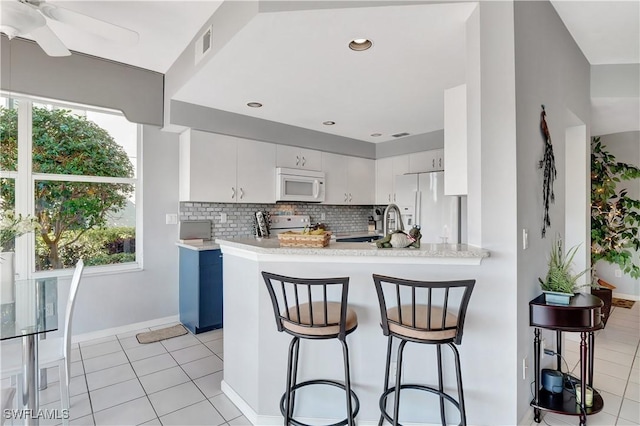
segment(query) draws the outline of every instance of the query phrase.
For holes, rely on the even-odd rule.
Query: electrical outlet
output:
[[[325,220],[326,219],[326,215],[323,211],[321,214],[321,220]]]
[[[50,316],[54,315],[54,304],[52,303],[47,303],[45,306],[45,316]]]
[[[527,230],[526,228],[522,230],[522,238],[523,250],[524,250],[528,249],[529,245],[528,236],[528,228]]]
[[[227,214],[223,212],[223,213],[220,214],[220,223],[226,223],[227,221]]]
[[[616,269],[614,273],[615,273],[615,277],[619,278],[622,277],[622,273],[621,269]]]
[[[391,362],[390,367],[390,378],[394,381],[397,373],[397,362],[393,361],[395,362]]]
[[[527,376],[528,364],[528,358],[526,355],[522,360],[522,379],[525,380],[526,380]]]
[[[540,344],[540,358],[541,360],[545,358],[545,349],[547,349],[547,340],[544,338],[542,338]]]

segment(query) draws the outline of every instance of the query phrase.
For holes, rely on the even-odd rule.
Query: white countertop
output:
[[[215,250],[220,248],[219,244],[217,244],[211,241],[208,241],[201,244],[194,244],[177,242],[176,245],[179,247],[187,248],[188,249],[198,251]]]
[[[414,259],[424,263],[445,264],[449,263],[468,264],[480,264],[481,260],[490,256],[489,252],[484,249],[464,244],[436,244],[422,243],[420,248],[377,248],[375,243],[331,242],[328,246],[321,248],[304,248],[280,247],[277,237],[264,239],[249,238],[227,239],[218,239],[214,241],[221,246],[223,253],[229,249],[234,252],[240,250],[256,255],[297,256],[306,257],[310,256],[321,257],[341,257],[350,258],[357,257],[364,262],[366,258],[373,261],[396,260],[407,260]]]

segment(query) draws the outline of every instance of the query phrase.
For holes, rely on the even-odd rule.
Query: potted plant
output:
[[[634,260],[634,252],[640,251],[640,201],[628,196],[628,190],[616,187],[619,182],[640,179],[640,168],[624,163],[616,161],[615,157],[607,151],[601,142],[599,137],[594,137],[591,144],[591,245],[592,289],[591,293],[603,300],[603,324],[606,324],[611,308],[613,286],[605,287],[600,285],[601,281],[595,274],[596,270],[596,263],[601,260],[618,265],[623,272],[634,278],[640,278],[640,266]]]
[[[618,265],[622,271],[634,278],[640,278],[640,265],[634,262],[633,251],[640,251],[640,201],[629,196],[627,190],[617,188],[617,182],[640,179],[640,168],[616,161],[615,157],[605,150],[601,143],[600,138],[596,137],[592,140],[591,151],[591,261],[593,268],[598,260],[603,260]]]
[[[562,239],[558,237],[553,243],[549,259],[549,266],[545,280],[539,279],[543,293],[545,293],[545,302],[552,304],[568,305],[571,298],[578,289],[583,286],[577,284],[577,280],[589,270],[589,268],[577,274],[573,274],[572,269],[572,263],[579,246],[573,247],[564,253]]]

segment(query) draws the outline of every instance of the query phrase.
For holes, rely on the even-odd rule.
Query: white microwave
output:
[[[294,201],[317,202],[323,202],[325,198],[325,172],[285,168],[276,168],[276,201]]]

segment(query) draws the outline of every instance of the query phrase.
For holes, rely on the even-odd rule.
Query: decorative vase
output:
[[[566,306],[570,304],[570,299],[575,295],[572,293],[566,293],[550,291],[546,291],[542,290],[545,296],[545,303],[552,305],[559,305]]]
[[[0,252],[0,310],[1,322],[4,324],[15,320],[14,285],[15,281],[15,268],[14,264],[15,254],[14,252]]]
[[[14,291],[15,269],[14,264],[15,252],[0,252],[0,302],[3,303],[14,302]]]

